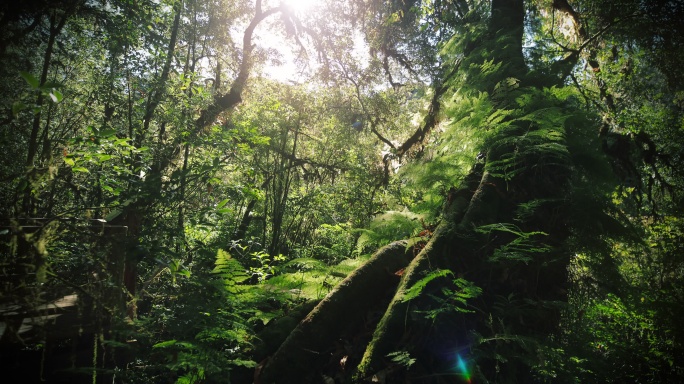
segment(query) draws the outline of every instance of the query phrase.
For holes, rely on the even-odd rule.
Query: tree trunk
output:
[[[565,300],[566,269],[569,259],[562,245],[569,233],[565,222],[568,190],[572,166],[569,159],[561,154],[551,160],[538,154],[552,142],[544,136],[539,143],[526,141],[526,136],[541,128],[525,119],[510,121],[510,129],[497,132],[484,150],[486,155],[460,186],[449,193],[443,219],[430,240],[409,264],[353,375],[341,373],[348,381],[404,382],[409,371],[411,383],[453,382],[454,368],[462,357],[478,355],[478,374],[482,379],[497,382],[529,382],[533,379],[530,364],[523,360],[534,354],[528,350],[555,329],[559,318],[559,303]],[[524,19],[524,4],[522,0],[493,0],[487,35],[481,38],[480,54],[463,69],[478,67],[488,59],[503,66],[479,84],[474,84],[475,91],[494,93],[496,85],[513,77],[525,85],[527,71],[522,50]],[[324,371],[312,354],[323,352],[342,331],[333,327],[349,326],[345,316],[329,324],[329,317],[322,317],[314,310],[291,335],[261,372],[261,383],[307,382],[303,372],[311,376]],[[466,307],[460,307],[454,299],[464,280],[483,290],[476,298],[470,296]],[[352,293],[335,290],[324,301],[332,303]],[[398,352],[416,360],[410,364],[391,358]],[[517,356],[503,364],[497,359],[506,348],[505,356]],[[538,207],[525,217],[522,209],[535,203]],[[518,94],[511,93],[501,105],[510,105]],[[358,295],[368,292],[348,285],[346,289]],[[558,140],[552,143],[567,150],[566,141]],[[445,272],[432,275],[431,280],[425,279],[428,274],[440,270]],[[552,108],[560,108],[555,100],[549,97]],[[542,107],[531,106],[532,110],[526,113],[537,113]],[[458,373],[468,380],[470,372]],[[540,164],[545,164],[544,172],[537,171]],[[414,295],[416,287],[422,287],[418,296]],[[353,306],[354,313],[366,310]],[[527,92],[540,92],[528,87]]]
[[[28,150],[26,164],[28,182],[25,188],[22,206],[22,213],[27,217],[31,217],[32,213],[33,198],[31,194],[34,172],[34,167],[39,146],[39,139],[41,128],[41,108],[45,98],[42,92],[38,91],[35,104],[37,111],[34,116],[28,146]],[[43,60],[43,64],[39,84],[41,87],[46,84],[57,36],[60,34],[70,14],[65,13],[58,21],[55,10],[50,17],[49,36],[47,45]]]
[[[407,248],[406,243],[399,241],[391,244],[381,249],[364,265],[355,271],[334,288],[290,334],[277,351],[268,361],[261,371],[258,382],[265,383],[291,383],[314,382],[320,378],[316,369],[311,369],[326,363],[329,359],[336,343],[340,341],[341,335],[348,335],[363,323],[366,312],[379,303],[386,306],[388,294],[396,288],[399,278],[396,272],[407,266],[413,254],[411,248]]]

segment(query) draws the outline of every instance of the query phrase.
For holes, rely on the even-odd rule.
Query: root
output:
[[[395,273],[408,265],[413,254],[411,250],[406,248],[406,241],[398,241],[380,249],[369,261],[346,278],[325,297],[304,320],[300,322],[276,352],[265,364],[255,379],[255,383],[267,384],[304,383],[313,381],[318,372],[317,368],[323,365],[329,358],[331,350],[341,334],[362,324],[364,314],[395,289],[399,282],[399,277]]]

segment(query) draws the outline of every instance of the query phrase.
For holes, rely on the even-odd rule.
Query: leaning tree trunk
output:
[[[529,382],[532,376],[529,364],[521,360],[535,353],[529,349],[557,327],[560,313],[558,303],[565,300],[566,269],[569,259],[562,246],[569,233],[564,217],[572,173],[571,157],[568,150],[562,119],[554,119],[549,111],[562,109],[561,102],[528,85],[522,47],[524,20],[524,0],[493,0],[488,33],[479,40],[469,64],[461,67],[468,71],[489,59],[504,66],[474,87],[476,91],[489,92],[495,108],[515,104],[515,98],[527,91],[531,100],[522,118],[508,121],[507,127],[494,134],[483,149],[484,159],[475,166],[460,188],[449,193],[445,215],[429,241],[407,267],[390,302],[362,356],[345,356],[346,373],[341,374],[349,381],[404,382],[405,367],[410,366],[411,382],[453,382],[454,368],[461,359],[470,356],[478,358],[477,369],[480,377],[497,382]],[[312,357],[312,351],[322,352],[334,342],[341,326],[349,325],[342,318],[333,327],[329,316],[320,316],[315,310],[297,328],[261,370],[256,382],[266,383],[322,382],[323,370]],[[459,293],[464,293],[464,280],[480,288],[482,293],[465,304],[455,299]],[[368,291],[356,280],[347,281],[344,289],[357,295]],[[322,308],[351,294],[332,291],[322,304]],[[364,311],[350,302],[346,311]],[[502,353],[511,359],[500,365]],[[498,84],[510,84],[508,91],[503,87],[494,88]],[[357,366],[352,376],[348,366]],[[301,380],[318,374],[316,380]],[[446,273],[428,274],[439,270],[452,272]],[[420,287],[421,294],[415,297],[416,287]],[[469,372],[460,372],[468,379]]]
[[[365,313],[374,306],[383,301],[386,306],[391,292],[396,289],[399,279],[396,273],[407,266],[413,254],[412,249],[407,247],[406,242],[398,241],[378,250],[370,260],[347,277],[316,306],[299,324],[290,334],[274,355],[267,360],[258,377],[260,383],[316,382],[320,378],[315,377],[317,370],[312,368],[326,363],[335,344],[343,333],[358,327],[364,320]]]

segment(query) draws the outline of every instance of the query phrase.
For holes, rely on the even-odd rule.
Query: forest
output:
[[[24,383],[231,383],[235,384],[466,383],[684,383],[684,42],[684,1],[672,0],[17,0],[0,2],[0,310],[0,357],[4,377]]]

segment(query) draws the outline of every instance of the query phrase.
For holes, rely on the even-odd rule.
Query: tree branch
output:
[[[400,158],[410,150],[415,145],[422,142],[427,134],[432,130],[437,123],[437,118],[439,114],[441,107],[440,99],[445,92],[449,89],[447,82],[458,70],[460,66],[460,60],[454,66],[450,72],[441,80],[441,84],[436,88],[432,98],[428,112],[424,118],[421,127],[398,148],[396,149],[396,153]]]
[[[195,126],[192,131],[190,136],[193,137],[215,121],[219,114],[234,107],[242,101],[241,96],[243,89],[247,82],[252,65],[252,54],[254,47],[252,43],[252,38],[255,28],[264,20],[270,16],[279,12],[282,12],[284,8],[281,6],[270,9],[264,12],[261,9],[261,0],[257,0],[255,16],[247,27],[243,36],[243,45],[242,60],[240,65],[238,74],[233,83],[228,93],[216,96],[212,105],[203,110],[195,122]]]

